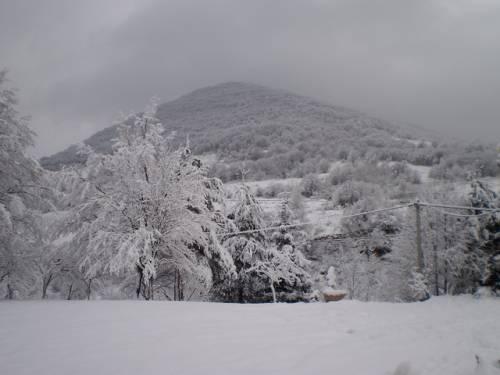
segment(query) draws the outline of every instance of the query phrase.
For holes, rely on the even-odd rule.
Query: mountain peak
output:
[[[183,96],[186,96],[211,93],[223,93],[227,94],[237,92],[242,93],[246,92],[259,91],[280,91],[266,86],[260,85],[253,83],[241,81],[228,81],[208,86],[193,91]]]
[[[282,98],[289,96],[299,97],[300,96],[281,90],[273,89],[268,87],[252,83],[235,81],[229,81],[201,88],[193,91],[173,101],[163,104],[169,107],[172,103],[177,104],[185,102],[207,102],[213,105],[218,101],[222,101],[226,104],[233,103],[242,103],[246,101],[254,101],[257,99],[267,99],[270,97]]]

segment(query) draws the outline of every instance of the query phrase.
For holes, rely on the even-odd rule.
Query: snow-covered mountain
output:
[[[333,160],[345,157],[348,152],[365,153],[369,150],[391,149],[390,159],[398,159],[396,154],[407,155],[418,146],[404,139],[415,139],[410,130],[400,128],[389,123],[346,108],[329,105],[313,99],[288,92],[247,83],[230,82],[197,90],[175,100],[159,105],[157,117],[163,122],[167,132],[176,131],[179,143],[185,141],[185,135],[189,134],[191,145],[196,153],[215,153],[226,162],[248,160],[261,163],[253,169],[261,170],[261,175],[272,176],[277,174],[266,164],[280,164],[284,170],[295,172],[286,174],[292,176],[304,162],[318,162],[322,158]],[[62,166],[82,162],[84,157],[77,154],[77,146],[71,146],[65,150],[40,161],[47,169],[58,169]],[[111,126],[83,141],[100,152],[111,152],[111,140],[115,136],[116,126]]]

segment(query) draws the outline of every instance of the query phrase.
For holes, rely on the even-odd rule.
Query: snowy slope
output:
[[[8,375],[35,374],[39,375],[120,374],[334,374],[372,375],[415,374],[427,375],[496,374],[500,372],[492,363],[500,358],[500,299],[478,299],[468,296],[458,297],[438,297],[424,303],[400,304],[343,301],[335,303],[242,305],[225,304],[122,301],[18,302],[0,303],[0,373]],[[482,358],[485,369],[476,370],[475,354]]]

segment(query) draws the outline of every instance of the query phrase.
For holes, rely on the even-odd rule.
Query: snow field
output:
[[[35,374],[39,375],[94,374],[275,374],[434,375],[500,374],[493,362],[500,359],[500,300],[488,298],[476,299],[470,296],[455,297],[437,297],[423,303],[401,304],[343,301],[332,303],[241,305],[233,304],[126,301],[59,301],[5,302],[0,304],[0,373],[8,375]],[[476,369],[475,354],[480,356],[486,368]]]

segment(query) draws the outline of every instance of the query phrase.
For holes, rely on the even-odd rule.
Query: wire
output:
[[[304,226],[317,223],[318,222],[322,220],[317,220],[319,221],[314,221],[304,222],[293,224],[274,226],[265,227],[257,229],[249,230],[234,232],[229,232],[218,235],[221,237],[231,236],[243,234],[248,234],[267,231],[284,229],[297,227]],[[323,219],[329,218],[327,217],[331,217],[334,215],[328,215],[330,216],[324,215]]]
[[[446,215],[456,217],[476,217],[490,215],[496,211],[491,212],[489,211],[478,214],[469,214],[471,215],[465,214],[458,214],[445,211],[437,209],[436,207],[430,206],[429,207],[433,209],[444,215]]]
[[[500,209],[498,208],[485,208],[466,206],[458,206],[439,204],[421,202],[417,203],[422,206],[435,207],[445,208],[454,209],[459,209],[477,211],[490,211],[495,212],[500,211]]]
[[[234,232],[229,232],[218,235],[221,237],[232,236],[243,234],[248,234],[267,231],[298,227],[303,226],[314,224],[326,219],[336,216],[342,215],[342,219],[355,217],[381,212],[405,208],[412,206],[414,204],[406,204],[402,205],[379,209],[348,215],[343,215],[338,213],[327,215],[322,216],[322,218],[318,220],[277,226],[273,226],[265,227],[257,229],[249,230]]]
[[[362,237],[353,237],[350,235],[356,235],[360,233],[352,232],[348,232],[350,233],[340,233],[324,234],[323,236],[315,237],[315,241],[316,240],[328,239],[329,243],[331,241],[338,241],[340,242],[353,239],[356,240],[369,240],[373,238],[372,236],[368,236],[366,235]],[[398,239],[399,238],[405,238],[407,237],[403,234],[399,233],[400,234],[384,234],[384,238]],[[342,236],[337,238],[333,236]]]
[[[268,198],[256,198],[255,200],[260,203],[263,202],[282,202],[286,201],[284,199]],[[226,199],[226,201],[234,202],[238,202],[239,200],[240,199],[229,198],[231,199]]]
[[[276,226],[272,226],[249,230],[233,232],[227,232],[219,235],[219,237],[223,237],[234,236],[242,234],[246,234],[291,228],[299,227],[319,223],[324,220],[332,217],[342,215],[340,219],[346,219],[382,212],[406,208],[415,206],[417,204],[432,208],[438,208],[436,207],[444,208],[466,210],[475,210],[488,211],[484,213],[475,215],[456,214],[440,210],[437,210],[445,215],[460,217],[475,217],[490,214],[493,212],[499,212],[500,209],[470,207],[464,206],[456,206],[439,204],[435,204],[418,202],[419,203],[412,203],[368,211],[347,215],[343,215],[338,213],[327,215],[323,215],[319,220]]]
[[[368,211],[363,212],[349,215],[344,215],[343,218],[350,218],[354,217],[361,216],[368,214],[376,213],[381,212],[392,210],[401,209],[401,208],[405,208],[415,205],[412,203],[410,204],[408,204],[396,206]]]

